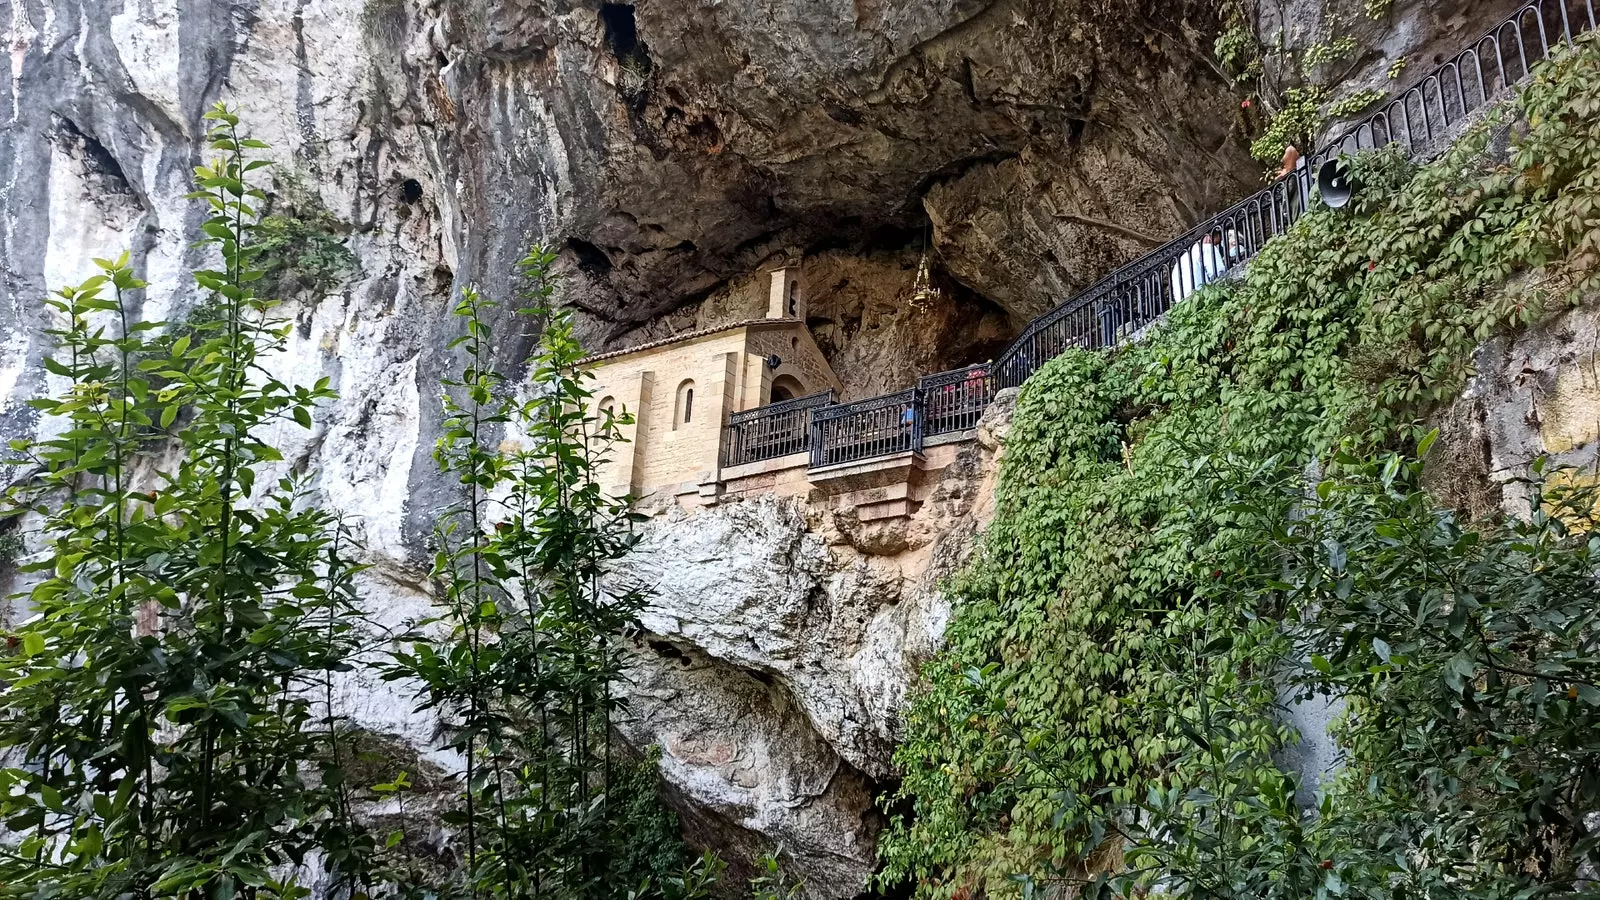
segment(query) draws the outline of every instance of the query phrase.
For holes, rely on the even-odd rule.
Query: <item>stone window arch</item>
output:
[[[598,413],[602,419],[609,415],[613,417],[616,413],[616,402],[613,396],[607,395],[600,400],[596,407]]]
[[[804,396],[805,391],[800,381],[791,375],[786,374],[778,377],[772,382],[769,402],[776,403],[794,399]]]
[[[674,429],[688,425],[693,421],[695,393],[695,383],[689,379],[685,379],[679,386],[676,393],[676,402],[674,420]]]

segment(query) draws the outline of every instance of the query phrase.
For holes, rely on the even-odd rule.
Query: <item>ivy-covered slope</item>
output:
[[[1316,213],[1266,249],[1241,281],[1210,287],[1178,308],[1151,338],[1116,353],[1071,352],[1046,365],[1023,389],[1007,446],[996,517],[979,560],[951,586],[958,605],[945,651],[926,668],[926,684],[909,709],[896,818],[881,843],[885,884],[914,882],[917,897],[1009,896],[1021,891],[1019,873],[1125,871],[1124,851],[1140,847],[1134,826],[1158,820],[1162,791],[1182,786],[1185,762],[1210,741],[1193,724],[1231,710],[1230,753],[1271,773],[1271,753],[1290,739],[1269,714],[1275,698],[1262,661],[1282,650],[1281,533],[1302,512],[1308,471],[1365,484],[1405,482],[1409,469],[1397,462],[1371,469],[1385,452],[1417,448],[1426,416],[1463,387],[1474,347],[1496,333],[1526,325],[1594,290],[1600,253],[1600,47],[1590,42],[1548,64],[1517,98],[1462,140],[1450,154],[1420,169],[1381,153],[1358,163],[1365,188],[1354,211]],[[1259,772],[1249,807],[1280,805],[1295,820],[1292,798],[1264,799]],[[1350,718],[1343,742],[1360,748],[1359,730],[1379,720]],[[1242,885],[1209,896],[1257,896]],[[1246,856],[1249,846],[1211,849]]]

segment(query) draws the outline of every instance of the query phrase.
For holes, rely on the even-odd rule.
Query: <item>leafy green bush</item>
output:
[[[277,296],[288,297],[307,292],[317,296],[327,293],[357,271],[356,258],[347,245],[340,225],[326,209],[313,200],[301,199],[293,202],[291,212],[264,215],[255,225],[253,235],[266,281],[264,290]]]
[[[758,861],[760,872],[751,882],[752,900],[795,900],[801,896],[803,888],[803,881],[792,881],[781,868],[777,853],[770,853],[761,857]]]
[[[1596,582],[1595,492],[1536,477],[1529,516],[1498,525],[1467,526],[1453,513],[1436,511],[1420,488],[1422,463],[1392,454],[1371,460],[1341,456],[1338,476],[1320,482],[1299,516],[1277,524],[1264,548],[1262,577],[1229,579],[1207,600],[1213,610],[1279,610],[1289,627],[1257,646],[1256,666],[1220,678],[1184,679],[1165,709],[1181,718],[1190,739],[1161,785],[1152,785],[1131,838],[1130,875],[1107,881],[1125,892],[1160,881],[1168,893],[1193,896],[1308,897],[1456,896],[1506,898],[1564,894],[1575,888],[1581,862],[1600,862],[1595,836],[1581,823],[1600,803],[1600,582]],[[1277,768],[1270,754],[1284,739],[1270,734],[1273,697],[1288,695],[1343,703],[1343,768],[1325,789],[1315,818],[1307,818],[1295,800],[1299,779]],[[1212,640],[1223,644],[1252,626],[1218,619]]]
[[[1239,78],[1250,79],[1259,78],[1262,73],[1263,62],[1261,48],[1255,35],[1253,17],[1244,0],[1223,0],[1221,7],[1222,28],[1214,43],[1213,52],[1225,71]]]
[[[1227,788],[1245,804],[1277,804],[1292,825],[1293,790],[1269,756],[1289,738],[1271,715],[1278,698],[1260,676],[1284,655],[1283,598],[1252,589],[1283,576],[1276,537],[1302,504],[1305,473],[1317,461],[1354,472],[1372,455],[1416,444],[1422,419],[1461,390],[1475,345],[1596,287],[1600,178],[1600,51],[1591,43],[1543,68],[1515,105],[1524,129],[1507,162],[1485,157],[1493,125],[1485,124],[1446,157],[1418,171],[1387,154],[1358,161],[1365,186],[1356,215],[1315,212],[1256,258],[1242,283],[1209,287],[1177,308],[1151,338],[1115,354],[1068,353],[1046,365],[1023,389],[1006,449],[995,519],[976,562],[950,586],[957,606],[945,651],[927,666],[897,758],[905,778],[897,799],[914,811],[894,818],[881,843],[882,883],[913,881],[920,897],[999,896],[1026,888],[1031,875],[1109,881],[1147,841],[1138,829],[1204,773],[1185,768],[1205,730],[1229,731],[1230,779],[1249,761],[1250,777]],[[1169,873],[1218,865],[1257,846],[1229,839],[1181,844],[1190,857],[1162,859]],[[1257,896],[1252,887],[1186,886],[1193,895]],[[1280,864],[1257,855],[1263,873]],[[1380,727],[1356,718],[1353,729]]]
[[[438,715],[467,767],[463,778],[430,771],[436,791],[456,783],[460,801],[441,816],[463,850],[421,863],[407,820],[412,777],[404,772],[368,785],[374,739],[351,731],[335,701],[335,676],[363,662],[352,536],[293,476],[258,485],[263,467],[283,460],[263,434],[278,422],[310,427],[315,405],[334,396],[324,377],[311,387],[286,385],[269,373],[291,330],[261,290],[286,232],[257,215],[267,196],[250,179],[267,163],[248,154],[267,145],[242,137],[238,117],[220,105],[208,114],[213,161],[198,168],[196,194],[212,211],[202,230],[223,266],[193,273],[207,297],[183,327],[133,321],[124,298],[144,286],[123,258],[95,261],[102,273],[49,299],[57,350],[44,364],[66,387],[32,406],[61,425],[41,440],[12,442],[13,462],[32,479],[8,493],[8,515],[38,514],[45,558],[24,567],[38,582],[23,598],[34,615],[8,635],[0,661],[0,817],[0,897],[164,900],[306,898],[305,872],[322,869],[328,900],[558,897],[703,899],[723,868],[711,855],[690,861],[659,795],[655,758],[629,765],[610,746],[624,630],[632,624],[643,597],[608,591],[602,577],[636,541],[629,504],[602,494],[594,476],[625,417],[592,413],[570,314],[550,308],[552,254],[536,250],[523,263],[541,336],[526,401],[490,365],[489,303],[469,288],[461,297],[463,372],[445,383],[447,422],[435,456],[461,492],[441,515],[433,577],[442,590],[440,617],[419,629],[380,672],[419,685],[422,709]],[[354,808],[363,794],[395,802],[397,821],[360,822]],[[524,450],[502,454],[497,440],[508,427],[526,439]],[[376,824],[397,825],[378,841]]]
[[[1323,87],[1307,86],[1290,88],[1285,91],[1284,102],[1262,133],[1251,145],[1251,155],[1263,164],[1276,165],[1281,161],[1288,146],[1308,147],[1326,121],[1324,109],[1330,93]]]
[[[8,638],[17,651],[0,658],[0,747],[12,765],[0,771],[0,812],[18,842],[0,855],[0,897],[303,897],[308,892],[280,870],[320,853],[339,874],[335,887],[355,891],[366,835],[353,821],[338,759],[341,723],[332,705],[331,680],[353,652],[355,610],[348,536],[334,517],[311,506],[294,478],[258,486],[258,467],[282,458],[260,435],[277,420],[309,426],[314,405],[331,396],[325,379],[312,387],[290,387],[263,373],[260,363],[282,347],[288,330],[252,287],[262,274],[250,231],[261,192],[250,185],[247,151],[266,146],[239,136],[237,118],[220,105],[207,114],[214,161],[197,168],[197,193],[213,211],[203,230],[223,268],[193,273],[221,314],[175,342],[156,338],[163,323],[130,321],[125,296],[145,286],[122,259],[96,261],[102,273],[49,299],[56,350],[44,366],[68,383],[62,395],[31,404],[64,425],[53,438],[13,442],[12,449],[36,476],[8,496],[11,515],[31,510],[42,516],[47,558],[25,568],[41,577],[25,598],[34,615]],[[175,465],[136,475],[139,458],[170,443],[181,449]],[[181,407],[194,411],[185,429],[167,434]]]

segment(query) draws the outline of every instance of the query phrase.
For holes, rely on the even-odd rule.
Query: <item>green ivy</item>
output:
[[[1153,337],[1114,354],[1070,352],[1047,364],[1023,387],[1006,448],[995,517],[975,563],[949,586],[956,608],[944,651],[926,667],[897,757],[905,780],[888,806],[895,814],[881,842],[882,884],[913,882],[918,897],[1001,896],[1029,889],[1026,874],[1049,870],[1080,875],[1121,870],[1130,817],[1112,812],[1147,803],[1151,787],[1172,787],[1176,761],[1193,745],[1202,707],[1242,722],[1237,745],[1257,758],[1289,738],[1262,713],[1275,699],[1247,675],[1284,640],[1273,609],[1236,599],[1257,594],[1220,589],[1273,577],[1272,535],[1296,507],[1308,467],[1341,449],[1353,459],[1415,444],[1426,416],[1460,392],[1477,344],[1596,287],[1600,214],[1600,49],[1588,44],[1544,67],[1502,118],[1521,122],[1509,157],[1488,153],[1497,121],[1484,122],[1445,157],[1419,170],[1387,152],[1355,161],[1364,189],[1354,212],[1317,211],[1263,250],[1242,281],[1208,288],[1175,309]]]
[[[1356,92],[1329,105],[1327,112],[1329,117],[1335,120],[1352,117],[1364,111],[1386,97],[1385,92],[1375,88]]]
[[[1262,74],[1263,61],[1261,47],[1255,35],[1251,11],[1242,0],[1224,0],[1220,10],[1222,28],[1214,43],[1213,52],[1226,71],[1235,76],[1248,79],[1258,78]]]
[[[1283,105],[1272,118],[1263,132],[1251,145],[1251,155],[1262,163],[1271,165],[1280,162],[1288,145],[1308,146],[1326,120],[1324,106],[1328,98],[1328,91],[1324,88],[1313,86],[1290,88],[1285,92]]]
[[[316,201],[303,200],[294,204],[288,211],[262,216],[256,225],[256,236],[268,285],[277,296],[289,297],[306,292],[319,296],[327,293],[358,271],[357,260],[346,244],[343,226]]]
[[[1596,583],[1595,491],[1549,479],[1538,464],[1528,486],[1535,501],[1525,517],[1476,525],[1439,510],[1419,487],[1423,466],[1415,458],[1387,453],[1367,459],[1342,454],[1297,515],[1266,530],[1261,577],[1232,579],[1210,598],[1212,609],[1283,608],[1288,626],[1267,645],[1263,664],[1237,677],[1194,679],[1184,687],[1195,735],[1173,765],[1175,776],[1147,802],[1123,892],[1162,880],[1169,895],[1271,898],[1441,896],[1503,900],[1569,895],[1583,864],[1600,864],[1600,844],[1581,820],[1600,805],[1600,583]],[[1268,755],[1281,741],[1261,741],[1273,696],[1337,698],[1346,710],[1335,730],[1345,761],[1324,786],[1317,816],[1307,819],[1294,799],[1299,779],[1279,769]]]

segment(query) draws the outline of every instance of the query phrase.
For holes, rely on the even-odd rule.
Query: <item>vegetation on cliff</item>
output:
[[[1087,890],[1232,897],[1417,896],[1526,897],[1570,888],[1578,865],[1598,852],[1582,818],[1600,805],[1600,637],[1588,498],[1547,484],[1526,519],[1471,524],[1432,509],[1418,486],[1428,415],[1462,389],[1475,345],[1594,291],[1600,266],[1600,48],[1591,42],[1543,67],[1511,107],[1474,130],[1447,156],[1419,170],[1386,153],[1359,161],[1364,190],[1354,213],[1317,212],[1263,251],[1242,281],[1208,288],[1179,307],[1152,337],[1114,354],[1067,352],[1025,384],[1007,446],[995,520],[978,561],[952,584],[957,605],[946,650],[928,665],[898,758],[905,775],[882,846],[884,884],[913,881],[918,897],[1026,896],[1046,880],[1081,881]],[[1333,696],[1346,709],[1336,733],[1346,763],[1313,816],[1301,816],[1296,775],[1275,762],[1295,738],[1278,713],[1294,697]],[[1508,154],[1490,147],[1508,127],[1514,137]]]
[[[530,253],[523,271],[542,336],[530,366],[529,398],[487,367],[487,301],[469,289],[462,300],[464,371],[442,386],[448,417],[436,457],[459,491],[441,517],[432,579],[440,588],[439,614],[396,639],[362,617],[360,549],[272,441],[286,429],[310,429],[319,404],[334,397],[326,377],[309,387],[286,384],[271,368],[293,333],[274,300],[258,293],[273,266],[292,265],[276,222],[257,218],[267,195],[255,185],[263,143],[242,137],[238,117],[221,106],[209,113],[211,161],[197,170],[197,198],[209,207],[204,240],[220,267],[193,272],[207,312],[177,328],[132,318],[130,295],[145,287],[123,258],[96,261],[102,273],[49,299],[58,351],[45,363],[61,393],[32,403],[52,423],[41,439],[11,444],[18,479],[5,511],[37,523],[41,550],[27,561],[29,619],[8,633],[0,662],[0,898],[139,898],[324,898],[703,897],[722,869],[714,857],[686,860],[674,817],[659,802],[654,765],[638,768],[610,751],[619,630],[631,621],[641,598],[606,591],[600,577],[634,542],[627,506],[602,495],[594,478],[622,419],[592,416],[570,318],[548,307],[550,253]],[[414,778],[362,749],[380,743],[355,728],[341,699],[352,668],[417,686],[419,707],[442,721],[445,747],[463,762],[462,777],[429,773],[440,792],[413,802]],[[526,437],[526,450],[506,454],[493,443],[507,427]],[[435,804],[426,824],[407,817],[420,802]]]
[[[1361,45],[1351,32],[1357,21],[1328,10],[1322,24],[1328,37],[1292,52],[1286,45],[1288,35],[1257,36],[1259,9],[1244,0],[1219,0],[1222,27],[1213,45],[1213,54],[1243,96],[1246,110],[1258,104],[1264,116],[1250,149],[1253,156],[1275,174],[1288,146],[1308,147],[1329,122],[1353,116],[1385,97],[1385,91],[1369,88],[1336,98],[1333,87],[1346,79],[1359,62]],[[1390,14],[1393,0],[1365,0],[1358,17],[1379,22]],[[1387,75],[1396,79],[1406,66],[1402,60],[1395,62]]]

